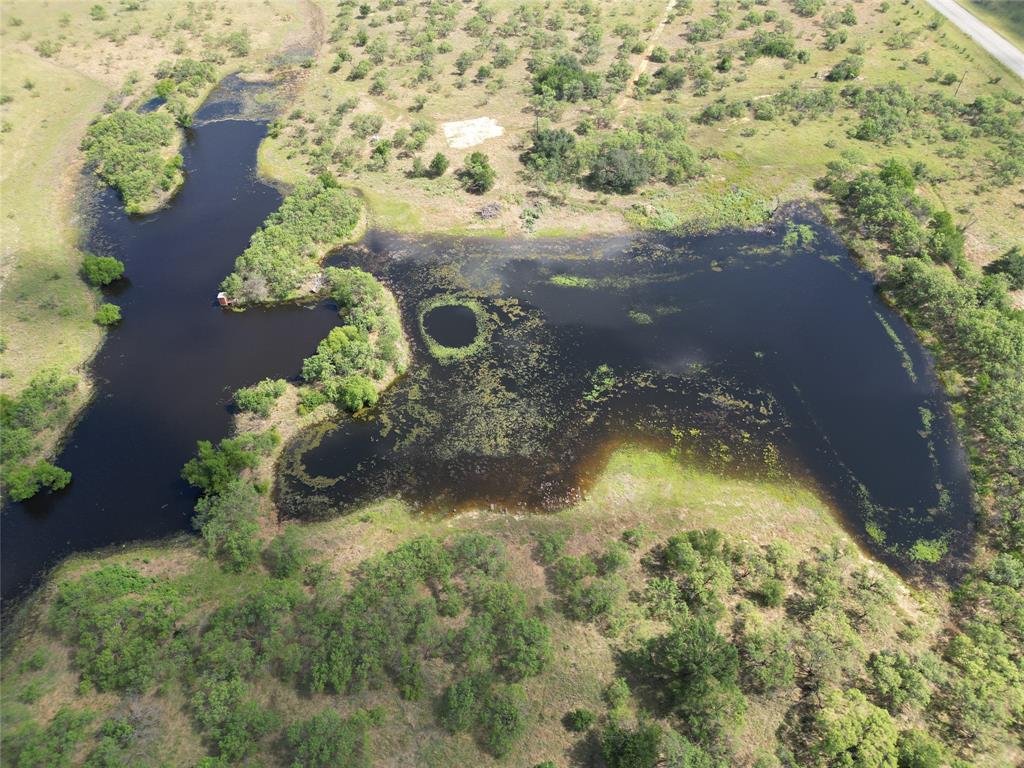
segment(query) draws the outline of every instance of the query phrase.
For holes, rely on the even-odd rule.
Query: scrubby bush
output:
[[[101,326],[107,327],[115,325],[121,322],[122,318],[120,307],[114,304],[108,303],[101,304],[94,317],[94,322]]]
[[[466,191],[476,194],[483,194],[493,188],[496,178],[496,172],[490,164],[487,155],[476,150],[466,158],[465,164],[459,172],[459,176]]]
[[[826,77],[829,81],[838,82],[856,79],[860,74],[863,64],[863,58],[859,56],[847,56],[832,67]]]
[[[274,403],[285,392],[287,385],[283,379],[272,380],[268,378],[263,380],[252,386],[239,389],[234,394],[234,401],[240,411],[255,413],[265,418],[269,415]]]
[[[309,558],[309,553],[303,542],[302,534],[298,526],[292,525],[286,527],[283,533],[274,538],[268,546],[265,555],[270,572],[276,578],[291,578],[301,572]]]
[[[6,726],[3,740],[4,762],[14,768],[63,768],[72,765],[79,745],[88,735],[88,727],[94,716],[88,711],[77,711],[61,706],[46,728],[41,728],[32,720],[15,731]]]
[[[509,754],[525,733],[526,729],[524,710],[525,698],[521,687],[512,685],[492,688],[483,704],[481,719],[484,741],[489,752],[499,758]]]
[[[85,253],[82,264],[83,274],[88,282],[96,286],[105,286],[123,277],[125,267],[121,261],[113,257],[105,256],[97,256]]]

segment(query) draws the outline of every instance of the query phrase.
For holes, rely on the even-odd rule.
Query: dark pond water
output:
[[[334,262],[365,267],[396,288],[407,329],[421,330],[447,346],[469,345],[477,329],[464,302],[483,307],[485,344],[463,360],[434,359],[424,338],[416,337],[412,369],[365,418],[314,428],[287,448],[277,501],[284,514],[302,518],[328,516],[384,494],[398,494],[424,509],[442,511],[478,504],[551,510],[573,499],[592,478],[608,448],[625,441],[654,442],[714,471],[769,477],[791,474],[811,481],[837,505],[857,534],[869,527],[893,549],[946,535],[954,549],[965,542],[971,515],[969,485],[960,447],[925,355],[899,317],[878,300],[869,277],[855,267],[831,232],[815,225],[814,249],[785,250],[781,232],[732,232],[691,238],[631,237],[584,241],[538,242],[411,239],[372,232],[363,245],[340,251]]]
[[[204,109],[184,151],[187,182],[169,206],[152,217],[127,217],[113,192],[102,192],[97,203],[90,249],[123,259],[128,277],[107,298],[123,307],[124,322],[110,333],[92,365],[97,383],[96,397],[70,435],[57,463],[73,473],[73,483],[62,493],[41,495],[24,504],[4,505],[0,559],[4,599],[17,594],[47,566],[70,552],[169,534],[189,528],[195,494],[178,476],[197,439],[219,439],[229,432],[231,392],[264,377],[293,377],[300,371],[301,362],[338,321],[333,306],[291,307],[235,313],[217,308],[213,301],[218,285],[265,216],[280,205],[280,193],[253,178],[256,149],[265,132],[265,124],[247,121],[203,122],[209,113]]]
[[[695,238],[626,237],[581,241],[544,241],[409,239],[371,231],[362,246],[344,249],[334,260],[368,269],[395,289],[414,350],[413,365],[366,417],[322,426],[300,436],[285,451],[277,498],[284,514],[307,519],[333,514],[380,495],[398,494],[430,511],[478,503],[547,510],[577,496],[609,447],[626,440],[652,441],[715,471],[775,477],[789,472],[812,479],[835,503],[857,533],[876,525],[891,546],[949,534],[954,547],[965,545],[971,517],[966,471],[947,411],[922,350],[827,231],[818,228],[814,251],[784,251],[780,232],[727,233]],[[178,476],[197,439],[219,439],[229,432],[231,392],[267,376],[291,377],[339,318],[330,304],[231,313],[213,306],[215,289],[260,223],[281,202],[278,192],[254,178],[255,153],[266,123],[239,119],[229,92],[203,108],[185,149],[186,185],[167,208],[150,217],[128,217],[111,191],[99,194],[90,248],[125,260],[129,279],[109,293],[125,314],[92,363],[98,392],[57,460],[75,476],[67,490],[4,507],[0,556],[4,600],[16,595],[59,558],[75,551],[157,537],[188,529],[195,495]],[[420,335],[421,324],[444,347],[474,346],[464,359],[435,360]]]
[[[455,304],[439,306],[424,313],[423,320],[424,332],[440,345],[451,348],[461,348],[469,346],[477,336],[477,324],[474,312],[468,307],[461,305]]]

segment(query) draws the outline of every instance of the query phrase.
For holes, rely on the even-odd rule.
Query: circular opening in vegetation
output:
[[[450,296],[437,296],[423,303],[419,312],[419,322],[421,334],[431,354],[441,362],[445,362],[470,356],[483,348],[488,324],[488,318],[481,304],[475,300],[458,298]]]
[[[477,323],[475,314],[469,307],[459,304],[449,304],[436,307],[425,313],[423,318],[424,332],[437,343],[447,348],[460,348],[467,347],[475,340],[477,333]]]

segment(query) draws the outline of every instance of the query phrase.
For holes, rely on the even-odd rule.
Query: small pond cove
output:
[[[685,238],[644,235],[582,240],[484,240],[402,236],[371,230],[359,245],[340,249],[330,262],[366,268],[395,291],[413,348],[413,364],[372,410],[303,431],[284,448],[275,496],[282,515],[306,520],[347,512],[372,499],[397,495],[426,512],[443,513],[480,504],[543,513],[584,494],[611,448],[628,441],[657,445],[684,461],[732,475],[807,480],[832,502],[851,529],[880,553],[924,539],[947,541],[954,554],[966,552],[973,516],[966,465],[945,401],[923,349],[828,230],[809,221],[816,235],[812,249],[783,249],[781,231],[727,232]],[[69,488],[3,508],[2,578],[5,603],[24,592],[51,566],[72,552],[167,536],[189,528],[196,495],[178,475],[199,439],[219,440],[230,432],[232,392],[266,377],[296,378],[304,359],[340,320],[329,301],[229,312],[215,306],[216,288],[263,219],[280,205],[280,193],[254,176],[256,152],[273,111],[269,86],[228,78],[199,112],[184,149],[186,184],[164,209],[144,217],[129,217],[109,189],[97,194],[88,249],[122,259],[129,278],[109,292],[125,313],[91,364],[97,395],[68,436],[56,463],[74,474]]]

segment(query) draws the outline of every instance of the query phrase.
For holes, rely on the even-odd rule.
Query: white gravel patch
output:
[[[453,149],[464,149],[476,146],[488,139],[499,137],[504,134],[504,130],[493,118],[487,117],[444,123],[442,126],[445,137],[449,147]]]

